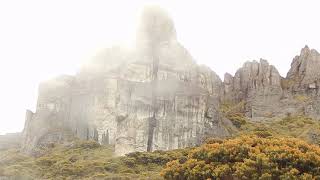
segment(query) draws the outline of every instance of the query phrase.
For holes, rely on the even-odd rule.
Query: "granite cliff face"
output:
[[[320,118],[320,112],[318,108],[320,104],[319,97],[319,85],[320,71],[318,70],[320,67],[320,54],[315,50],[311,50],[306,46],[301,50],[301,54],[293,59],[290,70],[285,78],[281,77],[277,70],[274,66],[268,64],[266,60],[261,59],[260,62],[255,61],[247,62],[235,73],[234,77],[226,72],[223,85],[224,92],[223,95],[223,101],[230,101],[234,103],[244,102],[246,106],[245,105],[246,116],[254,120],[256,120],[284,116],[290,114],[303,114],[318,119]]]
[[[75,138],[96,140],[101,143],[114,145],[116,153],[120,155],[134,151],[163,150],[182,148],[199,144],[207,137],[216,137],[223,138],[228,136],[234,131],[235,127],[220,111],[220,104],[227,102],[235,104],[244,103],[244,114],[250,120],[255,121],[266,120],[291,114],[304,114],[319,119],[320,115],[319,81],[320,75],[320,56],[318,52],[307,47],[303,48],[300,55],[295,57],[286,78],[281,77],[277,69],[265,60],[246,62],[233,76],[227,73],[224,78],[224,82],[208,67],[198,65],[187,51],[177,40],[173,22],[163,10],[150,8],[143,13],[137,33],[136,48],[128,50],[122,47],[113,47],[102,51],[84,65],[75,76],[61,76],[40,84],[36,112],[27,111],[26,116],[25,128],[22,134],[22,151],[29,153],[34,152],[37,148],[46,147],[53,143],[68,143]]]
[[[229,101],[236,103],[243,101],[246,102],[246,108],[245,106],[246,115],[251,118],[268,116],[268,113],[277,110],[273,108],[276,107],[274,103],[279,101],[282,95],[281,81],[281,77],[276,68],[268,63],[266,60],[260,59],[260,62],[255,61],[249,62],[244,63],[243,67],[238,70],[233,78],[230,74],[225,74],[224,87],[224,100]]]
[[[318,95],[318,88],[320,85],[320,73],[319,69],[320,65],[320,55],[316,50],[312,49],[310,50],[308,46],[305,46],[301,51],[300,55],[295,57],[291,63],[291,67],[287,75],[287,79],[291,81],[289,83],[290,89],[291,91],[295,93],[306,93],[314,95]]]
[[[228,120],[221,117],[219,106],[222,83],[218,76],[207,67],[197,65],[191,56],[177,40],[172,20],[161,10],[145,11],[137,35],[137,48],[130,51],[120,47],[113,47],[102,52],[81,68],[75,76],[63,76],[40,84],[37,108],[35,114],[27,110],[26,123],[23,138],[22,148],[27,152],[31,152],[35,147],[44,146],[54,142],[65,143],[74,136],[83,139],[93,139],[105,144],[113,144],[117,154],[121,155],[134,151],[146,151],[150,130],[150,118],[154,118],[152,130],[152,150],[166,150],[193,146],[202,142],[205,137],[213,136],[224,137],[229,135],[226,126],[232,126]]]
[[[288,93],[297,99],[301,99],[300,100],[299,110],[303,113],[311,117],[318,119],[320,118],[320,95],[319,91],[320,83],[320,70],[319,72],[320,64],[320,55],[317,51],[313,49],[309,49],[306,45],[301,51],[300,55],[294,58],[289,71],[286,78],[286,86]]]

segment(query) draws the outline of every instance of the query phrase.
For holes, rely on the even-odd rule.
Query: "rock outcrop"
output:
[[[295,57],[291,63],[291,67],[284,82],[285,87],[288,93],[295,99],[296,103],[296,107],[299,107],[299,112],[307,115],[316,119],[320,119],[320,95],[319,91],[320,83],[320,55],[317,51],[313,49],[309,49],[306,45],[301,51],[300,55]]]
[[[223,85],[224,92],[222,100],[235,103],[244,102],[246,106],[245,105],[246,116],[254,120],[284,116],[288,114],[303,114],[318,119],[320,118],[320,113],[319,84],[320,73],[318,70],[320,67],[320,54],[315,50],[311,50],[306,46],[301,50],[301,54],[294,58],[286,78],[281,77],[277,70],[274,66],[269,65],[267,61],[262,59],[258,63],[257,61],[247,62],[236,72],[234,77],[226,72]]]
[[[26,113],[25,127],[23,133],[23,138],[22,149],[26,152],[31,152],[36,147],[46,146],[52,143],[57,142],[61,143],[72,140],[74,136],[84,139],[88,139],[93,137],[93,131],[87,121],[86,117],[82,117],[80,113],[87,110],[85,108],[81,109],[81,104],[78,104],[76,97],[77,93],[74,88],[75,86],[75,78],[72,76],[60,76],[56,78],[42,83],[39,85],[37,108],[35,114],[28,109]],[[78,106],[80,108],[73,109]],[[85,103],[87,102],[83,101],[81,102]]]
[[[144,13],[137,35],[137,49],[129,50],[119,47],[113,47],[102,52],[83,66],[75,76],[63,76],[40,84],[37,109],[35,113],[28,111],[24,133],[23,149],[28,152],[36,147],[45,145],[55,142],[67,142],[72,136],[84,139],[93,139],[105,144],[113,144],[117,154],[121,155],[134,151],[147,151],[148,138],[152,137],[151,150],[167,150],[197,145],[210,136],[224,137],[230,135],[226,126],[232,126],[229,121],[221,117],[219,106],[222,83],[220,79],[210,68],[197,65],[185,48],[177,41],[175,29],[172,21],[166,13],[158,9],[153,9]],[[154,118],[152,132],[150,128],[150,118]]]
[[[288,79],[288,85],[293,92],[294,93],[307,93],[311,95],[318,95],[318,91],[320,84],[320,55],[316,50],[312,49],[310,50],[308,46],[305,46],[301,51],[300,55],[295,57],[291,63],[291,67],[288,73],[286,78]]]
[[[275,67],[269,64],[266,60],[260,59],[260,62],[255,61],[249,62],[244,63],[243,67],[239,69],[233,78],[230,74],[225,74],[224,87],[224,100],[233,102],[238,103],[242,101],[246,102],[246,115],[251,118],[260,117],[265,117],[270,116],[270,113],[274,113],[274,111],[277,111],[276,107],[274,103],[278,103],[282,95],[281,81],[281,77],[279,73]]]
[[[233,76],[227,73],[224,77],[224,82],[208,67],[197,65],[193,58],[183,46],[178,42],[173,22],[163,10],[151,7],[144,12],[137,33],[136,48],[131,50],[120,47],[112,47],[101,52],[83,66],[75,76],[61,76],[40,84],[36,112],[27,111],[25,126],[22,136],[22,150],[31,153],[37,148],[55,143],[67,143],[75,138],[98,141],[102,144],[110,144],[115,146],[116,154],[121,155],[134,151],[163,150],[182,148],[199,144],[207,137],[224,137],[229,136],[234,127],[230,121],[220,112],[220,103],[228,102],[236,104],[244,103],[244,114],[248,119],[257,121],[277,117],[284,116],[289,113],[304,114],[319,119],[320,115],[319,81],[320,75],[320,56],[318,52],[307,47],[303,48],[300,55],[295,57],[286,78],[281,77],[276,68],[265,60],[246,62]]]

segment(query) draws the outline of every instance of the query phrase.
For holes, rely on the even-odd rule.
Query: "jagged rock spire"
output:
[[[300,55],[296,56],[293,60],[291,64],[291,68],[287,74],[287,79],[288,79],[293,83],[291,83],[293,91],[305,91],[310,87],[308,86],[312,87],[319,86],[320,73],[319,68],[320,70],[320,55],[316,50],[312,49],[311,49],[306,45],[301,51]]]

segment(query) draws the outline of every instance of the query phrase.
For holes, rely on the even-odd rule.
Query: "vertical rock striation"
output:
[[[264,59],[260,59],[260,62],[255,61],[249,62],[244,63],[243,67],[238,70],[233,78],[230,74],[225,74],[224,87],[224,98],[225,100],[237,103],[242,101],[246,102],[246,115],[251,118],[260,117],[264,117],[268,116],[276,110],[276,104],[273,104],[279,102],[282,95],[281,81],[281,77],[279,73],[275,67],[271,65]]]
[[[219,112],[219,106],[222,83],[219,77],[207,67],[197,65],[189,53],[176,39],[176,32],[172,21],[166,13],[159,9],[153,7],[144,12],[137,34],[136,50],[129,50],[119,47],[113,47],[103,51],[83,66],[75,76],[63,76],[40,84],[37,109],[35,113],[27,112],[25,129],[23,133],[23,149],[28,152],[37,147],[56,142],[65,142],[72,136],[82,139],[94,139],[103,144],[110,144],[115,145],[116,154],[121,155],[134,151],[146,151],[148,147],[148,138],[151,150],[165,150],[188,147],[201,143],[208,136],[224,137],[230,135],[226,127],[231,124],[227,120],[222,118]],[[149,122],[153,123],[151,131]]]
[[[208,67],[198,65],[184,47],[178,42],[175,28],[173,22],[166,12],[153,6],[144,11],[137,33],[136,48],[131,50],[120,47],[112,47],[99,53],[82,67],[75,76],[61,76],[40,84],[36,112],[27,111],[25,126],[22,136],[22,148],[25,152],[32,153],[35,149],[55,143],[63,143],[71,141],[75,138],[98,141],[102,144],[110,144],[115,146],[116,154],[121,155],[134,151],[163,150],[182,148],[199,144],[207,137],[225,137],[230,135],[230,129],[234,130],[232,123],[220,113],[220,102],[243,103],[245,114],[250,120],[259,120],[282,116],[288,113],[304,114],[320,119],[320,100],[319,96],[320,76],[320,56],[318,52],[307,47],[303,48],[300,55],[295,57],[286,78],[282,78],[276,68],[265,60],[246,62],[233,76],[227,73],[224,77],[224,82]]]
[[[288,85],[294,93],[310,93],[314,95],[317,95],[320,84],[320,55],[316,50],[312,49],[310,50],[308,46],[305,46],[301,51],[300,55],[295,57],[291,63],[291,67],[288,73],[286,78],[288,79],[289,83]]]

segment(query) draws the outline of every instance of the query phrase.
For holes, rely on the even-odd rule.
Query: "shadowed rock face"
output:
[[[164,11],[156,9],[150,9],[143,12],[142,21],[137,34],[137,48],[130,51],[120,47],[113,47],[102,52],[81,68],[77,76],[64,76],[51,80],[40,85],[37,109],[35,113],[28,111],[24,133],[23,149],[28,152],[39,146],[44,146],[53,142],[67,142],[73,135],[82,139],[94,139],[104,143],[114,144],[116,153],[120,155],[134,151],[146,151],[149,129],[148,122],[155,110],[155,124],[153,136],[152,150],[166,150],[186,147],[201,143],[204,138],[210,136],[224,137],[230,135],[224,126],[230,126],[229,121],[221,118],[219,111],[219,106],[222,83],[218,76],[211,70],[204,66],[198,66],[184,47],[177,41],[173,22]],[[152,94],[154,70],[154,57],[159,59],[157,66],[157,86],[155,90],[156,98],[152,106]]]

